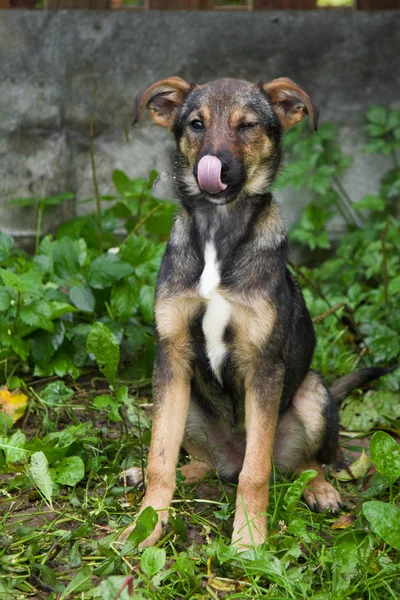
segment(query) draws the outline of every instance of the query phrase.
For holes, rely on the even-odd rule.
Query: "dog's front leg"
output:
[[[154,408],[153,412],[152,435],[148,459],[146,492],[140,508],[140,514],[146,507],[151,506],[158,512],[159,520],[152,534],[141,543],[139,547],[145,547],[153,545],[159,540],[162,534],[162,528],[168,519],[168,510],[174,493],[176,480],[176,465],[178,460],[179,450],[183,439],[188,409],[190,393],[190,377],[185,366],[186,357],[182,357],[179,363],[171,362],[167,348],[161,347],[154,366],[153,383]],[[134,523],[123,532],[121,538],[125,540],[134,527]]]
[[[266,536],[266,512],[268,504],[269,483],[273,445],[278,415],[279,404],[282,388],[282,377],[278,368],[274,375],[263,381],[254,380],[246,385],[245,409],[246,431],[246,451],[242,469],[239,478],[237,493],[235,517],[232,538],[232,542],[244,549],[262,544]]]

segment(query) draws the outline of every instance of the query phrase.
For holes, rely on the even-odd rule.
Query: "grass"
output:
[[[360,510],[362,501],[373,498],[389,501],[389,489],[380,492],[376,474],[367,474],[352,482],[335,482],[343,497],[346,518],[311,512],[300,499],[292,480],[276,476],[271,486],[268,514],[269,539],[263,547],[240,555],[229,544],[233,518],[235,486],[219,480],[215,474],[207,475],[198,485],[185,485],[179,479],[171,511],[171,523],[156,550],[138,551],[133,545],[123,546],[116,541],[117,533],[135,516],[143,492],[121,486],[120,473],[124,468],[140,464],[146,457],[150,436],[148,419],[141,405],[149,400],[146,392],[131,388],[119,422],[109,421],[106,411],[93,408],[93,398],[107,388],[107,381],[97,378],[86,383],[73,384],[74,396],[61,406],[45,407],[39,402],[31,403],[23,421],[23,428],[31,442],[25,447],[36,451],[39,438],[45,450],[61,448],[67,437],[73,454],[83,459],[87,475],[75,486],[59,485],[53,490],[52,507],[27,475],[25,465],[2,465],[3,475],[0,498],[0,600],[12,600],[21,598],[82,599],[99,597],[107,600],[137,598],[248,598],[385,599],[397,598],[400,590],[400,568],[396,551],[373,532]],[[354,440],[342,438],[342,450],[351,463],[368,443],[368,437]],[[390,491],[393,501],[400,490],[394,485]],[[37,381],[37,398],[42,395]]]

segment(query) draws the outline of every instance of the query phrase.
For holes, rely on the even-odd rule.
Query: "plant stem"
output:
[[[90,115],[90,128],[89,149],[91,161],[92,173],[95,194],[96,204],[97,219],[98,223],[99,239],[99,248],[101,254],[103,251],[103,234],[102,225],[101,204],[99,191],[96,172],[96,167],[95,162],[93,145],[94,129],[94,124],[93,114]]]
[[[42,224],[42,220],[43,216],[44,206],[43,202],[39,199],[38,210],[37,219],[36,232],[35,251],[35,255],[39,254],[38,253],[40,243]]]
[[[385,227],[382,233],[381,240],[382,253],[383,267],[383,276],[384,290],[385,312],[385,319],[386,325],[388,325],[389,313],[389,303],[388,280],[387,253],[386,246],[386,239],[388,231],[389,225],[389,219],[387,219]]]
[[[332,179],[336,186],[343,203],[352,219],[353,223],[359,228],[363,225],[361,220],[352,207],[352,201],[343,186],[339,178],[335,174]]]
[[[161,203],[155,206],[142,220],[137,223],[130,233],[130,234],[134,235],[145,223],[156,211],[160,209],[161,205]]]

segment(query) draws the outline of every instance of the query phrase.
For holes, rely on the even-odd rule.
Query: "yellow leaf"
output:
[[[348,514],[341,515],[331,526],[332,529],[345,529],[350,526],[355,522],[356,518],[356,516],[352,514],[348,513]]]
[[[24,394],[18,390],[11,392],[5,387],[3,385],[0,389],[0,407],[2,412],[8,415],[12,418],[14,423],[23,416],[25,409],[27,405],[28,397]]]
[[[232,581],[221,580],[221,579],[214,578],[209,581],[209,586],[213,589],[219,592],[232,592],[236,591],[236,585],[237,584]]]
[[[332,476],[341,481],[349,481],[357,479],[366,474],[370,467],[372,462],[363,449],[363,451],[359,458],[349,465],[348,470],[344,469],[338,472],[331,471]]]

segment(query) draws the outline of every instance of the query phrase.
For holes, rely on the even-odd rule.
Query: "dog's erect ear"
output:
[[[314,130],[317,130],[318,124],[319,109],[305,92],[296,84],[291,80],[287,78],[278,78],[262,86],[265,93],[266,93],[281,124],[284,129],[288,129],[303,119],[306,114],[308,114]]]
[[[137,96],[136,101],[134,125],[139,120],[145,108],[147,107],[151,115],[153,122],[164,127],[171,129],[178,109],[181,105],[188,92],[192,89],[192,86],[179,77],[169,77],[153,84],[142,93]]]

